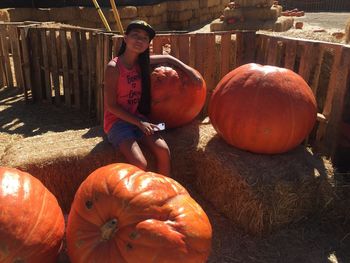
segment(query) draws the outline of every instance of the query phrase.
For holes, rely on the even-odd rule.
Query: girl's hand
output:
[[[151,135],[154,134],[154,129],[158,128],[157,127],[157,125],[155,125],[155,124],[144,121],[140,121],[140,123],[138,127],[147,135]]]

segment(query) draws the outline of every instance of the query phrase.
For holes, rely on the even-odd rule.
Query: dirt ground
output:
[[[260,31],[267,34],[276,35],[287,36],[297,38],[311,39],[316,40],[332,42],[339,43],[345,43],[344,38],[339,39],[331,35],[337,32],[345,32],[345,28],[346,22],[350,17],[350,13],[337,13],[324,12],[320,13],[305,13],[305,16],[301,17],[294,17],[294,23],[299,21],[304,23],[303,29],[299,29],[291,28],[290,30],[283,32],[278,32]],[[209,23],[200,27],[195,27],[191,28],[191,32],[210,32],[210,23]]]
[[[234,263],[238,262],[247,263],[322,263],[326,262],[335,263],[345,263],[350,262],[350,217],[339,208],[335,207],[326,210],[297,224],[292,225],[268,236],[262,238],[250,236],[231,224],[229,220],[216,211],[213,206],[194,191],[191,186],[187,186],[193,196],[208,214],[213,227],[213,250],[208,263]],[[10,144],[24,137],[38,135],[50,132],[56,132],[81,129],[96,125],[95,121],[85,114],[73,109],[59,108],[53,105],[39,105],[26,103],[20,89],[13,88],[0,88],[0,166],[2,155],[6,154],[6,149]],[[305,17],[297,19],[304,21],[310,29],[320,27],[330,30],[344,30],[346,17],[350,17],[349,13],[340,14],[320,13],[316,14],[308,13]],[[68,262],[67,257],[62,253],[59,263]],[[209,29],[207,25],[194,31],[204,31]]]

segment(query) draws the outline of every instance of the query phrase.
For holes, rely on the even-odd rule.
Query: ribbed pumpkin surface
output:
[[[271,66],[262,66],[254,63],[244,65],[228,73],[220,82],[214,91],[210,100],[209,109],[209,116],[213,126],[226,142],[238,148],[258,153],[265,153],[272,154],[285,152],[295,147],[301,143],[311,131],[315,123],[317,114],[316,102],[313,94],[308,84],[304,81],[302,77],[290,70]]]
[[[206,97],[206,85],[204,79],[202,79],[202,85],[194,83],[191,78],[180,69],[168,66],[158,66],[152,71],[151,78],[151,111],[150,118],[155,122],[165,122],[167,128],[179,127],[192,121],[199,113],[204,105]]]
[[[149,263],[153,262],[162,263],[197,263],[206,262],[210,251],[212,230],[208,219],[205,213],[182,186],[170,178],[157,174],[143,171],[132,165],[119,163],[102,167],[93,172],[82,184],[77,192],[69,215],[67,229],[67,244],[69,257],[73,263],[101,262],[106,263]]]
[[[16,169],[0,167],[0,263],[39,263],[43,262],[47,263],[56,262],[57,255],[61,246],[64,233],[64,220],[62,212],[55,197],[46,188],[40,181],[29,174]]]

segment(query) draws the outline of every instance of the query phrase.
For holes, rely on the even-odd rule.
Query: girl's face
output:
[[[147,32],[141,29],[132,29],[128,35],[124,36],[124,40],[126,44],[126,48],[130,50],[135,52],[140,53],[144,52],[149,46],[150,38]]]

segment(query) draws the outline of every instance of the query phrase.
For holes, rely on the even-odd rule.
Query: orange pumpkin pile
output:
[[[43,184],[39,180],[27,173],[11,168],[0,167],[0,262],[5,263],[21,262],[36,263],[42,262],[49,263],[55,263],[62,244],[64,232],[64,220],[62,212],[53,194],[49,192]]]
[[[164,122],[168,128],[180,127],[192,121],[199,113],[204,105],[206,97],[206,85],[204,79],[201,77],[202,84],[193,81],[190,76],[180,69],[172,66],[157,65],[151,73],[151,110],[150,119],[155,122]]]
[[[311,89],[302,77],[290,70],[271,66],[263,66],[258,64],[251,63],[239,67],[227,74],[219,83],[215,89],[210,100],[209,107],[209,115],[212,125],[218,133],[228,143],[238,148],[256,153],[273,154],[282,153],[292,149],[301,143],[311,131],[316,121],[317,113],[316,101]]]
[[[197,263],[206,262],[210,252],[212,231],[210,223],[205,213],[182,186],[172,179],[155,173],[145,172],[134,166],[127,164],[111,164],[98,169],[88,176],[86,180],[82,183],[75,196],[68,219],[67,230],[67,245],[69,257],[73,263],[97,262],[110,263],[149,263],[153,262],[162,263]]]

